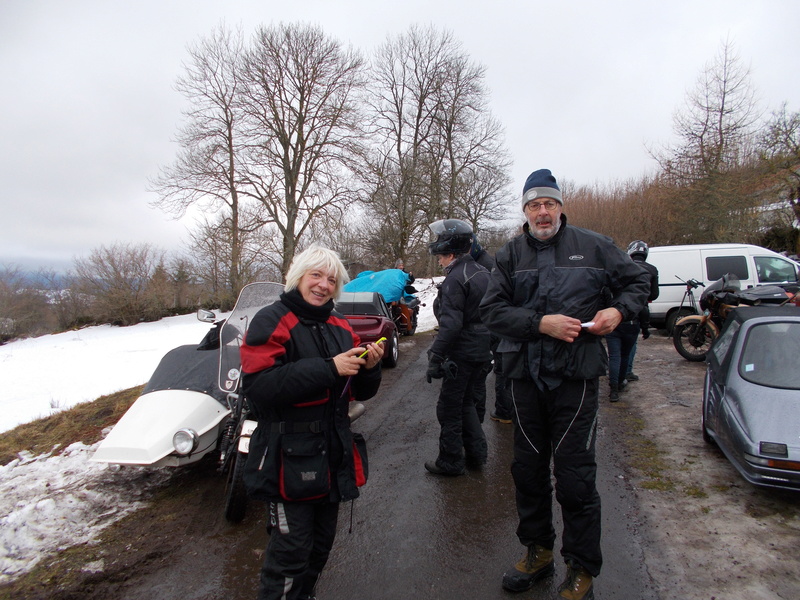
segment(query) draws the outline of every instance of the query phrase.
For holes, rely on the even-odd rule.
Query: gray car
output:
[[[731,311],[720,335],[714,342],[708,354],[702,406],[702,428],[704,440],[717,445],[745,479],[756,485],[800,490],[800,308],[789,305],[778,307],[741,307]]]

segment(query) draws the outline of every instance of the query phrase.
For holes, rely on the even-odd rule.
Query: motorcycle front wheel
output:
[[[673,339],[673,343],[677,351],[681,356],[690,361],[699,362],[705,360],[708,351],[715,337],[715,332],[709,324],[705,322],[702,323],[695,321],[690,323],[677,324],[674,326],[672,335]]]
[[[244,468],[247,458],[247,454],[237,450],[236,456],[233,459],[233,463],[229,468],[229,472],[227,480],[226,499],[224,515],[227,520],[232,523],[238,523],[242,521],[246,513],[247,504],[248,500],[246,488],[244,482]]]

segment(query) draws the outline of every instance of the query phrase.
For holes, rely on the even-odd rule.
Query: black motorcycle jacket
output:
[[[375,395],[381,380],[380,363],[370,370],[364,370],[350,379],[338,375],[332,357],[360,345],[360,341],[344,317],[332,310],[333,302],[323,311],[304,302],[295,290],[281,295],[281,300],[260,310],[249,325],[241,351],[244,393],[258,425],[251,439],[244,480],[251,496],[266,501],[343,501],[358,497],[357,487],[366,481],[367,459],[363,439],[351,432],[348,411],[350,400],[363,401]],[[317,487],[305,485],[301,480],[307,473],[323,471]],[[293,472],[298,480],[289,480]]]
[[[607,237],[585,229],[567,225],[566,216],[562,214],[560,229],[551,240],[541,241],[532,236],[527,223],[523,226],[523,233],[511,240],[498,251],[488,290],[481,303],[481,314],[484,322],[501,340],[497,351],[502,354],[503,373],[510,378],[531,379],[552,389],[565,379],[590,379],[607,373],[607,355],[600,337],[584,331],[571,343],[540,334],[539,327],[543,315],[561,314],[587,322],[594,318],[598,311],[609,306],[620,310],[624,322],[634,319],[645,304],[650,287],[649,274],[637,265]]]
[[[658,298],[660,292],[659,283],[659,276],[657,267],[643,260],[640,260],[638,255],[633,260],[640,266],[646,270],[650,277],[650,293],[648,298],[648,302],[652,302]],[[650,311],[647,303],[644,308],[640,312],[638,318],[641,331],[644,332],[650,328]]]
[[[470,255],[462,255],[454,260],[448,267],[447,274],[439,290],[436,303],[434,302],[435,316],[439,324],[439,331],[431,347],[431,352],[441,357],[474,362],[487,362],[491,360],[489,330],[481,323],[480,302],[489,284],[489,271],[475,262]]]

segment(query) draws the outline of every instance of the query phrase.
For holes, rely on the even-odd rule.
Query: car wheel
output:
[[[701,431],[703,440],[708,444],[715,445],[715,441],[708,431],[706,424],[706,412],[707,404],[706,399],[708,391],[709,381],[709,376],[707,372],[705,381],[703,398],[701,404]]]
[[[396,330],[392,332],[385,346],[385,352],[383,360],[383,365],[387,367],[392,368],[396,366],[399,358],[399,337]]]

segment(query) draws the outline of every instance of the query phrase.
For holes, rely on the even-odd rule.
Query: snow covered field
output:
[[[100,326],[13,342],[0,347],[0,380],[4,382],[0,403],[0,433],[16,426],[110,393],[146,383],[162,356],[175,346],[199,343],[210,327],[191,314],[128,327]],[[145,469],[131,467],[121,468],[88,461],[96,447],[75,443],[62,452],[35,456],[23,454],[7,465],[0,467],[0,584],[33,568],[47,553],[91,540],[103,528],[136,509],[150,488],[168,476],[167,470],[158,477],[145,476]],[[436,325],[431,309],[436,290],[431,280],[418,280],[414,285],[423,304],[418,317],[418,331],[429,331]]]

